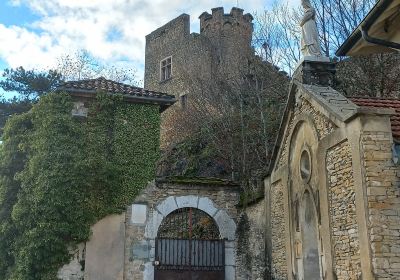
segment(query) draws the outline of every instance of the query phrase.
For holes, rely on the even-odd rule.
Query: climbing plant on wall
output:
[[[55,279],[58,269],[69,260],[69,249],[89,238],[91,225],[108,214],[121,212],[147,182],[155,176],[155,162],[159,156],[159,128],[160,118],[157,105],[127,104],[121,96],[98,93],[90,105],[88,118],[76,118],[71,115],[72,103],[71,97],[66,94],[50,94],[44,97],[28,112],[12,118],[7,122],[0,149],[0,279]]]

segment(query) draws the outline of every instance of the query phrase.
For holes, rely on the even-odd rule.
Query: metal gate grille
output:
[[[224,240],[201,240],[179,239],[166,239],[162,238],[156,240],[156,259],[159,263],[156,269],[164,270],[168,269],[169,270],[211,270],[213,271],[224,270],[224,250],[225,252],[224,244]]]
[[[225,267],[225,245],[224,240],[219,239],[219,230],[212,217],[200,210],[192,208],[183,208],[173,212],[164,219],[160,227],[155,244],[155,279],[158,280],[223,280]]]
[[[220,236],[218,227],[215,223],[212,217],[211,217],[206,213],[198,209],[192,208],[181,208],[169,214],[162,222],[158,231],[157,238],[186,239],[219,239]]]

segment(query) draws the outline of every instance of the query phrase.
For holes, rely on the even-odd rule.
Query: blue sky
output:
[[[12,4],[12,2],[7,0],[4,0],[0,2],[0,15],[1,23],[5,25],[22,25],[22,26],[39,19],[40,17],[32,12],[27,6],[21,6],[23,5],[17,6]]]
[[[80,50],[85,50],[96,59],[106,64],[137,69],[138,80],[143,80],[145,36],[155,29],[183,13],[191,14],[192,31],[198,32],[198,16],[205,11],[211,12],[211,8],[223,6],[227,14],[231,7],[238,5],[246,11],[252,13],[262,11],[273,0],[253,0],[249,1],[223,0],[154,0],[150,1],[138,0],[0,0],[0,72],[6,68],[22,66],[27,69],[45,69],[56,68],[58,59],[62,56],[75,53]]]

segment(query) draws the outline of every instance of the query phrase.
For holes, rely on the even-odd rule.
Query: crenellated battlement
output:
[[[244,10],[236,7],[232,7],[230,14],[225,14],[223,6],[211,9],[212,15],[207,12],[202,13],[199,17],[200,21],[200,33],[212,31],[222,31],[225,27],[229,28],[233,26],[238,26],[248,30],[252,32],[253,26],[252,22],[253,18],[252,14],[246,13],[248,14],[243,14]]]

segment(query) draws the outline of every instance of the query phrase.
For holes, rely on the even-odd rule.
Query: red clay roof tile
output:
[[[58,90],[63,90],[71,92],[76,91],[74,90],[81,91],[89,92],[98,91],[105,91],[109,93],[128,95],[132,97],[139,97],[155,99],[169,100],[173,101],[175,96],[164,93],[154,91],[146,90],[142,88],[129,85],[105,79],[104,77],[99,77],[101,78],[76,81],[68,81],[64,83],[59,86]]]
[[[398,99],[387,99],[379,98],[357,97],[351,97],[350,100],[357,105],[363,107],[386,108],[391,108],[395,110],[396,114],[391,117],[391,123],[393,136],[396,140],[400,140],[400,100]]]

